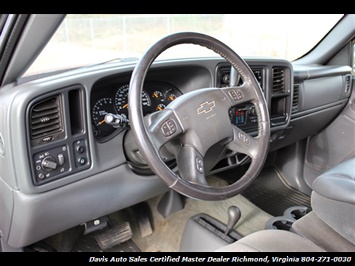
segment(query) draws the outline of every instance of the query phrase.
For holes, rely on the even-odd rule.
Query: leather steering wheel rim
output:
[[[270,120],[266,101],[262,91],[252,71],[244,60],[230,48],[219,40],[204,34],[192,32],[181,32],[164,37],[150,47],[136,65],[131,77],[128,98],[128,108],[131,128],[141,154],[153,172],[165,182],[168,187],[188,197],[203,200],[222,200],[230,198],[240,193],[250,185],[260,172],[267,157],[270,133]],[[157,57],[164,51],[171,47],[180,44],[193,44],[202,46],[212,50],[224,58],[237,70],[244,82],[243,86],[237,86],[225,89],[215,88],[200,90],[194,94],[193,92],[183,95],[186,99],[185,104],[182,99],[169,108],[170,104],[158,116],[157,122],[153,121],[153,125],[148,125],[143,116],[141,97],[144,81],[149,68]],[[201,119],[202,115],[208,115],[214,119],[226,111],[219,102],[232,106],[248,100],[253,103],[257,114],[258,130],[258,135],[253,137],[237,128],[229,122],[231,128],[225,123],[228,112],[217,121],[223,121],[223,136],[218,131],[211,128],[218,136],[215,140],[222,140],[234,150],[244,152],[251,157],[251,163],[244,175],[232,184],[222,187],[211,187],[198,180],[201,175],[203,181],[204,174],[199,164],[199,158],[203,159],[205,148],[194,136],[184,148],[193,151],[185,153],[192,158],[180,159],[188,164],[187,177],[190,170],[196,175],[197,179],[182,178],[180,173],[173,172],[164,162],[159,153],[159,147],[172,139],[187,135],[195,130],[189,121],[189,115],[177,113],[183,113],[183,109],[187,109],[189,101],[192,104],[198,103],[192,110],[197,110],[197,114],[194,113],[194,120]],[[196,98],[207,99],[199,104]],[[171,130],[164,130],[168,126]]]

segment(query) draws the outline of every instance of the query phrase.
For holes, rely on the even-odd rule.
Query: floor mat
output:
[[[45,251],[50,252],[53,250],[57,252],[139,252],[141,251],[131,238],[126,241],[103,250],[97,241],[96,237],[102,234],[102,232],[107,232],[108,228],[85,234],[84,233],[84,227],[80,225],[67,230],[60,233],[52,236],[44,240],[43,243],[35,243],[35,246],[30,246],[31,249],[35,251]]]
[[[103,250],[100,247],[95,238],[95,234],[87,234],[89,235],[84,235],[78,239],[78,240],[75,246],[72,251],[73,252],[140,252],[140,250],[131,239],[122,243],[116,245],[110,248]]]
[[[304,206],[311,209],[309,196],[298,191],[288,186],[282,181],[275,168],[270,167],[263,170],[259,176],[247,190],[242,193],[243,196],[260,208],[271,215],[276,216],[282,216],[285,210],[290,207],[297,206]]]

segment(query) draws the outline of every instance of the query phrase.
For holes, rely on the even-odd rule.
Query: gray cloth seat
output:
[[[269,230],[264,230],[253,233],[241,239],[234,243],[221,248],[216,251],[231,252],[272,252],[276,251],[281,252],[320,252],[325,251],[310,240],[290,231],[267,229]]]
[[[257,251],[266,252],[272,252],[276,251],[285,252],[355,252],[355,158],[352,159],[345,161],[317,177],[313,183],[311,198],[312,211],[294,223],[289,231],[271,229],[259,231],[246,236],[239,240],[233,243],[218,249],[217,251],[230,252],[253,252]]]

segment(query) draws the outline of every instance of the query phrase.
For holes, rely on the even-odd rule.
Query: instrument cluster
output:
[[[92,126],[95,137],[101,139],[110,135],[117,130],[116,129],[105,123],[105,117],[107,113],[110,113],[124,115],[129,119],[128,110],[128,98],[129,84],[123,84],[116,87],[107,95],[96,100],[93,104],[91,109],[92,111]],[[142,96],[143,115],[162,110],[172,101],[183,94],[178,89],[170,84],[157,82],[146,82],[143,87]]]

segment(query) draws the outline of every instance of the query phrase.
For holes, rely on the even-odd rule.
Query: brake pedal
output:
[[[105,250],[119,244],[129,240],[132,236],[132,231],[129,223],[127,222],[122,222],[122,223],[115,225],[104,231],[96,234],[95,238],[98,244],[102,250]]]

